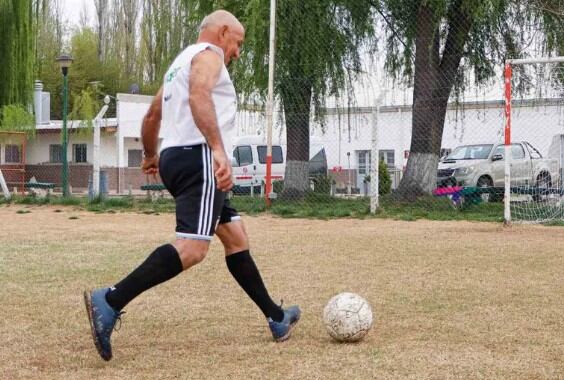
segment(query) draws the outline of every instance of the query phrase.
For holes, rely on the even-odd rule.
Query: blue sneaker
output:
[[[278,322],[275,321],[270,318],[268,318],[269,327],[272,333],[273,337],[276,342],[281,342],[286,340],[290,337],[292,329],[299,320],[301,315],[301,312],[298,306],[292,306],[286,309],[283,309],[284,317],[282,321]]]
[[[104,360],[109,361],[112,357],[112,350],[110,341],[111,335],[118,319],[121,321],[120,317],[123,312],[119,312],[112,308],[107,302],[105,296],[109,289],[103,288],[84,292],[84,299],[93,337],[94,343],[100,355]]]

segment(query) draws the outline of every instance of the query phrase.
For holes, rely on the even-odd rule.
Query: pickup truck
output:
[[[455,185],[473,187],[490,187],[503,188],[505,171],[504,154],[505,144],[477,144],[460,146],[456,148],[445,158],[439,162],[437,177],[437,186],[442,187]],[[558,184],[560,179],[559,164],[558,160],[543,158],[539,151],[526,141],[511,144],[511,160],[510,164],[511,176],[511,186],[528,186],[540,188],[550,188],[554,184]]]

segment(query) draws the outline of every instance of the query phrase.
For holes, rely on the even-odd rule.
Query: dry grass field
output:
[[[564,231],[563,227],[517,226],[507,229],[491,223],[337,219],[331,221],[275,218],[270,216],[244,217],[251,238],[253,254],[273,298],[300,305],[304,314],[289,342],[272,343],[263,316],[231,278],[226,267],[221,246],[215,241],[205,262],[134,300],[126,309],[121,329],[113,334],[114,360],[104,363],[94,349],[82,300],[83,289],[112,284],[140,263],[154,247],[172,239],[174,216],[127,213],[97,214],[67,207],[10,205],[0,207],[0,379],[564,379]],[[320,318],[327,299],[341,291],[357,292],[370,301],[376,321],[368,336],[358,344],[340,344],[330,341]]]

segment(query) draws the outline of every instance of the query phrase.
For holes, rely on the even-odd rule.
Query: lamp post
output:
[[[348,164],[348,182],[347,191],[349,196],[351,195],[352,191],[351,173],[350,156],[350,152],[347,152]]]
[[[56,59],[61,69],[63,76],[63,126],[62,131],[63,135],[62,148],[62,177],[63,197],[67,197],[69,195],[68,178],[68,170],[67,147],[67,104],[68,80],[67,78],[68,70],[73,60],[73,58],[69,55],[61,55]]]

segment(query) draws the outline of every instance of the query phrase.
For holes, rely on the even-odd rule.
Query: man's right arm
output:
[[[192,61],[189,83],[189,103],[194,121],[196,125],[205,138],[207,143],[211,149],[213,154],[215,165],[215,174],[217,181],[217,186],[220,190],[227,191],[232,187],[231,170],[231,164],[227,157],[218,125],[215,109],[212,97],[212,91],[218,81],[223,65],[222,58],[216,53],[210,50],[205,50],[194,57]]]

